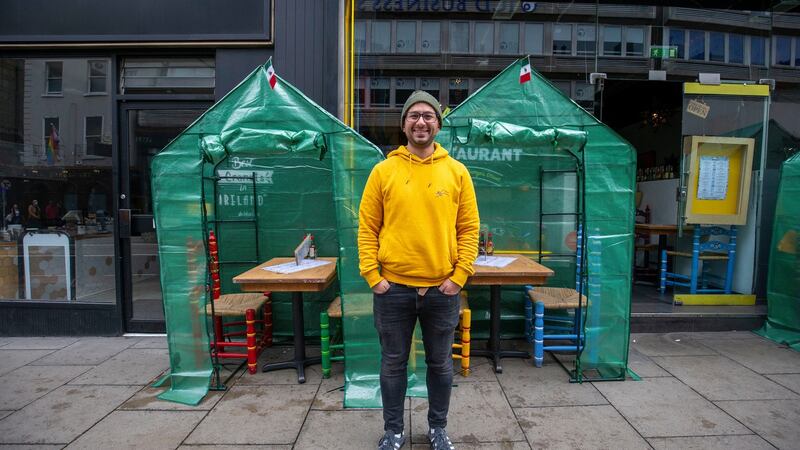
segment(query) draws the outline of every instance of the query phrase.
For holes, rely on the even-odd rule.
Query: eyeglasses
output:
[[[431,123],[437,121],[437,116],[433,113],[428,112],[424,113],[412,112],[407,114],[406,120],[410,122],[417,122],[421,118],[427,123]]]

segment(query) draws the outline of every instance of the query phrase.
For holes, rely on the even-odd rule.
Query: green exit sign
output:
[[[658,59],[673,58],[677,57],[678,50],[677,46],[660,46],[656,47],[651,47],[650,57]]]

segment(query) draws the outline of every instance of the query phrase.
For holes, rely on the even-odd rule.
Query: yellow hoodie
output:
[[[361,274],[372,288],[384,278],[389,281],[416,287],[438,286],[447,278],[463,287],[467,279],[474,272],[472,265],[478,253],[479,216],[473,184],[469,173],[463,164],[449,156],[447,151],[436,142],[434,152],[429,158],[422,160],[402,146],[390,153],[387,159],[374,167],[368,180],[360,203],[358,241]]]

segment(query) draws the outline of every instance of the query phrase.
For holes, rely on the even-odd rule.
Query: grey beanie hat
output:
[[[435,111],[440,127],[442,126],[442,114],[439,102],[430,94],[422,90],[415,90],[409,97],[404,104],[401,115],[401,127],[403,126],[408,109],[415,104],[421,102],[430,105]]]

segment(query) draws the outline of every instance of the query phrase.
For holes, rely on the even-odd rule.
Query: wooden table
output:
[[[282,274],[262,269],[266,267],[294,261],[294,257],[283,257],[272,259],[233,278],[233,282],[240,285],[243,292],[292,292],[292,321],[294,340],[294,360],[265,364],[262,368],[263,372],[294,367],[297,371],[299,384],[305,382],[304,368],[309,365],[322,362],[320,357],[306,357],[304,334],[303,292],[321,292],[331,285],[335,278],[337,258],[331,257],[322,257],[318,259],[332,262],[325,265],[289,274]]]
[[[499,360],[503,357],[512,357],[529,358],[530,354],[524,351],[504,350],[500,349],[501,295],[501,286],[506,285],[543,285],[549,277],[555,274],[552,270],[524,256],[517,254],[504,254],[499,256],[516,258],[513,262],[502,268],[474,265],[475,273],[467,280],[467,284],[473,286],[490,286],[490,335],[487,349],[475,349],[471,350],[471,356],[485,356],[492,359],[495,372],[502,373],[502,367]]]

